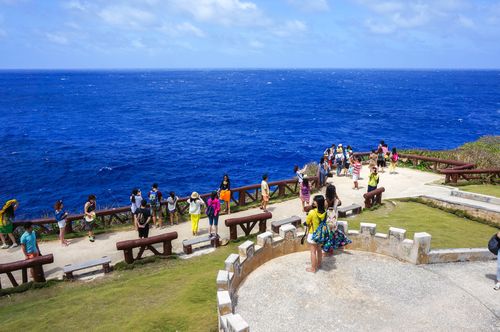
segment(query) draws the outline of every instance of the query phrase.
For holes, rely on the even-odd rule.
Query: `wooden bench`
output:
[[[370,192],[364,194],[363,196],[365,200],[364,202],[365,206],[365,208],[370,208],[375,205],[380,204],[381,204],[382,200],[382,193],[386,191],[384,187],[380,187]]]
[[[220,246],[220,239],[217,235],[217,237],[211,237],[208,235],[204,235],[206,236],[195,237],[195,238],[183,240],[182,245],[183,243],[183,252],[186,254],[191,254],[193,251],[192,246],[198,244],[204,243],[209,241],[211,245],[216,248]]]
[[[298,216],[293,216],[282,220],[272,221],[271,224],[272,231],[275,233],[279,233],[279,230],[282,225],[291,224],[297,227],[301,224],[301,218]]]
[[[74,278],[73,272],[86,269],[97,266],[102,266],[105,274],[111,272],[111,270],[110,266],[111,260],[109,257],[105,256],[103,257],[98,259],[92,260],[77,264],[68,264],[64,266],[63,271],[65,274],[67,279],[71,279],[70,280]]]
[[[266,212],[253,215],[236,218],[226,219],[225,221],[225,225],[230,228],[230,240],[237,240],[237,226],[239,225],[244,232],[247,237],[250,233],[257,223],[259,223],[259,233],[265,232],[267,228],[266,224],[267,220],[272,218],[272,214],[269,212]]]
[[[158,256],[168,256],[172,254],[172,246],[171,241],[178,238],[178,234],[174,231],[147,238],[141,239],[121,241],[116,243],[117,250],[124,250],[124,258],[126,263],[130,264],[134,262],[134,260],[138,260],[142,258],[142,255],[146,249],[148,249]],[[152,244],[163,243],[163,253],[161,253],[152,246]],[[139,252],[136,258],[133,257],[133,248],[140,248]]]
[[[54,262],[54,258],[52,254],[48,254],[50,255],[39,256],[31,259],[27,259],[4,264],[0,264],[0,273],[6,273],[8,277],[11,282],[13,287],[20,286],[12,274],[13,271],[22,270],[22,282],[23,284],[28,282],[28,277],[27,270],[31,268],[34,272],[34,282],[45,282],[45,278],[44,274],[43,265],[52,263]],[[1,282],[0,284],[0,290],[2,287]]]
[[[346,217],[348,212],[351,212],[351,215],[353,215],[361,213],[362,208],[360,205],[356,204],[351,204],[351,205],[344,207],[342,207],[338,208],[338,217]]]

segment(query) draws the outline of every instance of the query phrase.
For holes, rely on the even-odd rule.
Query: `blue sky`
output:
[[[420,0],[416,1],[334,0],[127,0],[120,1],[106,0],[0,0],[0,68],[224,68],[283,68],[319,67],[342,68],[500,68],[500,0]]]

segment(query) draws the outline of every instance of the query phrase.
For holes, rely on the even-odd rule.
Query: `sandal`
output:
[[[500,282],[497,282],[494,287],[494,290],[500,290]]]

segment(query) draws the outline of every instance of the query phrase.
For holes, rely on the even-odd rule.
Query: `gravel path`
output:
[[[273,260],[251,273],[239,290],[236,310],[249,324],[252,331],[311,331],[372,330],[395,331],[405,330],[414,331],[426,330],[447,331],[467,330],[474,331],[500,331],[500,293],[493,290],[494,281],[489,278],[496,270],[496,262],[445,264],[429,266],[415,266],[385,256],[355,251],[347,251],[326,259],[321,270],[314,274],[304,271],[309,263],[309,254],[305,252],[288,255]]]

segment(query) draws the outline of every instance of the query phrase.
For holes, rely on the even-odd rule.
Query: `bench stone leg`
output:
[[[210,242],[211,242],[211,246],[215,247],[216,248],[220,246],[220,242],[218,237],[214,237],[216,238],[212,238]]]
[[[67,279],[70,280],[74,279],[74,277],[73,272],[66,272],[65,274]]]
[[[183,245],[183,250],[185,254],[191,254],[192,252],[192,246],[190,245]]]
[[[105,263],[107,264],[103,264],[104,273],[110,273],[111,271],[109,263]]]

